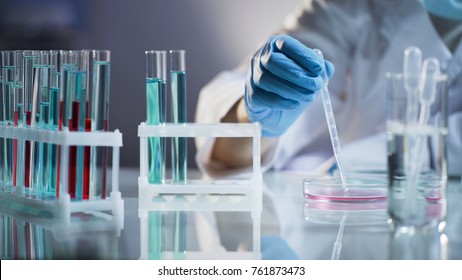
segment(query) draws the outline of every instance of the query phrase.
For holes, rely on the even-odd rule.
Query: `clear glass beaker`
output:
[[[419,101],[415,104],[409,104],[408,95],[413,93],[407,92],[404,86],[404,79],[402,73],[386,73],[387,114],[387,146],[389,199],[388,204],[388,212],[393,222],[400,225],[413,226],[422,226],[427,224],[436,216],[427,214],[428,203],[440,203],[444,206],[447,175],[447,136],[448,132],[446,75],[438,75],[435,79],[436,86],[434,99],[429,105]],[[409,112],[416,111],[415,117],[409,118]],[[446,210],[443,209],[439,218],[444,218]],[[419,100],[419,92],[417,92],[417,100]]]

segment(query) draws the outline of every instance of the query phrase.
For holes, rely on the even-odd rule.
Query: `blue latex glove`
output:
[[[278,236],[263,236],[261,239],[261,252],[263,260],[298,260],[299,258],[297,255],[287,243],[285,240]]]
[[[287,35],[279,35],[271,38],[253,57],[250,64],[245,90],[244,100],[246,111],[251,122],[260,122],[262,126],[262,135],[266,137],[276,137],[282,135],[305,109],[315,98],[318,91],[325,85],[321,77],[327,73],[328,79],[332,77],[334,70],[333,64],[320,58],[312,49],[305,46],[297,40]]]

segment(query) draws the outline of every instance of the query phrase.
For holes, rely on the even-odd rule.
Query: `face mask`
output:
[[[462,0],[420,0],[420,1],[428,12],[441,17],[454,20],[462,20]]]

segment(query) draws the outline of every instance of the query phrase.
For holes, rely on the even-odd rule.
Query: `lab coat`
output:
[[[308,1],[295,13],[287,18],[282,29],[276,34],[289,34],[311,48],[322,49],[325,58],[333,62],[335,66],[335,73],[329,84],[329,88],[339,136],[345,152],[345,165],[357,164],[382,169],[386,169],[386,156],[385,123],[386,117],[385,72],[402,72],[404,49],[411,45],[418,46],[422,51],[424,57],[436,57],[440,61],[442,70],[449,75],[449,117],[448,162],[450,175],[461,175],[462,168],[462,42],[458,41],[454,54],[450,51],[435,29],[427,12],[418,1],[378,0],[326,0],[322,1]],[[317,98],[278,140],[276,146],[261,160],[264,170],[271,168],[278,170],[290,170],[317,173],[325,172],[333,163],[332,150],[321,99]],[[217,123],[243,95],[249,57],[236,69],[221,73],[202,89],[199,97],[196,116],[196,121],[202,123]],[[211,161],[210,157],[213,140],[200,140],[196,143],[198,148],[197,161],[199,168],[211,175],[220,175],[224,169],[219,163]]]

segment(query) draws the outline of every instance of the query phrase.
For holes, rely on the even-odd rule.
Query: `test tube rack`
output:
[[[87,213],[98,216],[106,220],[111,220],[111,223],[102,223],[98,222],[86,224],[85,230],[101,231],[108,230],[108,227],[118,229],[119,235],[124,223],[124,205],[119,188],[119,165],[120,147],[122,147],[122,135],[118,129],[113,132],[80,132],[70,131],[65,128],[61,131],[55,131],[38,128],[7,126],[0,125],[0,137],[9,139],[22,140],[52,144],[61,145],[61,166],[68,166],[69,158],[69,147],[74,146],[89,146],[112,147],[112,188],[107,199],[72,200],[68,192],[67,168],[61,168],[60,194],[58,198],[52,199],[43,199],[39,197],[28,195],[24,186],[17,186],[6,191],[0,190],[0,213],[11,216],[21,216],[25,221],[35,223],[52,230],[54,229],[62,231],[64,229],[70,232],[74,232],[82,229],[81,225],[73,223],[73,215],[77,213]]]
[[[187,259],[260,259],[260,234],[262,203],[262,177],[260,155],[261,151],[260,147],[261,131],[259,124],[233,124],[229,123],[211,124],[200,124],[196,123],[148,125],[141,123],[138,128],[138,136],[140,140],[140,175],[138,179],[139,191],[139,210],[141,239],[141,259],[148,259],[148,212],[153,211],[183,211],[192,212],[197,211],[220,212],[249,212],[252,219],[252,252],[182,252],[182,258]],[[253,144],[253,172],[249,178],[228,180],[223,179],[213,180],[188,180],[186,184],[176,184],[169,182],[158,184],[150,184],[148,180],[148,141],[150,137],[168,138],[175,137],[183,137],[194,138],[199,137],[216,138],[221,137],[230,138],[241,137],[252,138]],[[160,254],[163,259],[174,258],[175,254],[167,251]]]

